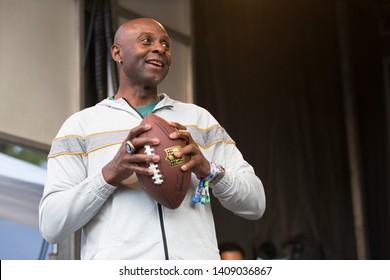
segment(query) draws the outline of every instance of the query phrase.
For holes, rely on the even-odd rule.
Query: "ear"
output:
[[[111,53],[113,60],[119,63],[121,63],[123,59],[122,56],[122,51],[120,46],[116,44],[113,44],[111,48]]]

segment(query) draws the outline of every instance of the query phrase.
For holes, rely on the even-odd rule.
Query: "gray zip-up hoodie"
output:
[[[219,259],[219,255],[213,217],[210,204],[195,204],[190,200],[199,182],[193,173],[187,195],[179,208],[172,210],[162,206],[149,197],[135,179],[132,187],[114,186],[107,184],[102,175],[102,169],[114,156],[130,130],[142,121],[142,117],[123,99],[113,100],[107,99],[92,107],[82,110],[67,119],[53,141],[48,161],[47,178],[39,210],[41,235],[51,243],[58,243],[77,230],[82,228],[81,259]],[[211,186],[213,194],[225,208],[246,219],[259,219],[265,211],[265,195],[262,183],[251,166],[243,158],[232,139],[209,112],[198,106],[173,100],[163,94],[162,99],[154,109],[154,113],[169,121],[178,122],[185,125],[207,159],[216,162],[225,168],[225,176],[216,184]]]

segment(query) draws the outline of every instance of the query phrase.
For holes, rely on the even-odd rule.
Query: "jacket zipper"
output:
[[[159,203],[157,203],[158,207],[159,217],[161,230],[163,245],[164,250],[165,260],[169,260],[169,255],[167,241],[164,223],[162,205]],[[156,113],[155,112],[164,108],[168,108],[173,106],[167,105],[166,105],[159,108],[155,108],[152,113]]]
[[[161,230],[163,245],[164,250],[165,260],[169,260],[169,256],[168,249],[167,240],[165,230],[163,215],[162,205],[159,203],[157,203],[158,207],[159,217]],[[171,107],[167,105],[159,108],[155,108],[152,113],[154,113],[159,110],[164,108]]]
[[[164,222],[161,204],[157,203],[159,216],[160,224],[161,231],[163,244],[165,260],[169,260],[168,248],[167,244],[167,240],[165,231]],[[140,115],[143,120],[144,117],[126,100],[123,96],[123,98],[132,109]],[[158,110],[167,107],[172,107],[168,105],[167,105],[160,108],[154,109],[152,113],[153,113]]]
[[[157,203],[158,207],[158,211],[159,215],[160,224],[162,236],[164,250],[165,260],[169,260],[169,256],[167,242],[165,230],[163,215],[162,211],[162,207],[160,203]]]

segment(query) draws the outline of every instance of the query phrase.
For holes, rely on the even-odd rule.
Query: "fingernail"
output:
[[[175,138],[177,135],[177,133],[175,132],[171,133],[170,136],[171,138]]]

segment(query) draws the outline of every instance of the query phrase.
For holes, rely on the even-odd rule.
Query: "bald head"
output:
[[[148,26],[156,28],[160,28],[162,30],[166,33],[167,33],[165,29],[162,24],[155,20],[151,18],[137,18],[132,20],[131,20],[124,23],[117,29],[114,39],[114,44],[120,44],[122,43],[124,38],[128,32],[139,30],[140,28],[144,28]]]
[[[126,22],[119,27],[115,35],[114,42],[111,48],[112,59],[117,62],[120,77],[120,81],[126,81],[126,85],[130,87],[135,85],[139,88],[152,88],[156,92],[156,86],[164,79],[168,72],[171,61],[171,54],[170,49],[171,41],[164,27],[156,20],[149,18],[138,18]]]

